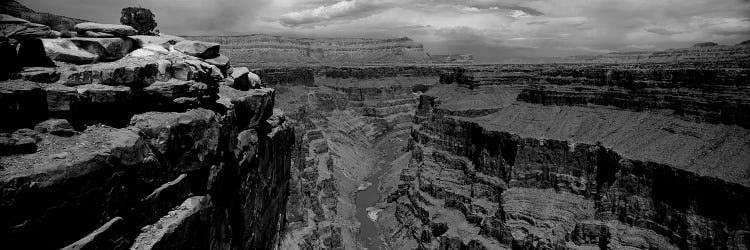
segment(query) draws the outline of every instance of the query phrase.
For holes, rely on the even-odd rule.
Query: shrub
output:
[[[138,30],[139,34],[146,34],[150,35],[156,33],[155,29],[157,25],[154,14],[148,9],[140,7],[127,7],[122,10],[122,16],[120,20],[122,24],[131,26],[137,30]]]

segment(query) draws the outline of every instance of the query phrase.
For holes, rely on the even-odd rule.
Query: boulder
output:
[[[112,61],[120,59],[129,53],[134,48],[134,41],[128,38],[70,38],[69,40],[82,49],[94,54],[98,55],[98,61]]]
[[[32,137],[28,136],[24,136],[17,133],[10,134],[4,133],[0,133],[0,155],[25,154],[34,153],[37,149],[36,140]]]
[[[69,137],[75,135],[76,133],[71,123],[64,119],[50,119],[37,124],[34,128],[35,131],[42,133],[49,133],[53,135]]]
[[[251,72],[245,67],[240,67],[236,68],[233,68],[231,76],[234,81],[231,87],[241,90],[257,89],[262,87],[261,82],[259,76]]]
[[[49,27],[41,24],[31,23],[22,19],[3,14],[0,14],[0,37],[4,37],[19,40],[35,39],[40,38],[55,38],[60,36],[60,32],[54,31]]]
[[[208,42],[196,41],[185,40],[177,43],[174,48],[179,51],[188,55],[194,56],[205,59],[210,58],[215,58],[219,56],[220,44]]]
[[[224,78],[224,76],[219,68],[215,66],[199,60],[186,60],[179,62],[175,62],[170,69],[173,77],[177,79],[184,80],[196,80],[204,82],[221,82]]]
[[[262,83],[260,77],[256,74],[252,72],[248,73],[248,78],[250,83],[250,87],[253,89],[257,89],[265,87]]]
[[[76,24],[74,28],[77,33],[81,34],[85,34],[86,31],[91,31],[96,32],[107,33],[112,34],[118,36],[131,36],[137,34],[137,30],[130,26],[125,25],[109,24],[104,24],[89,22],[82,23]]]
[[[99,56],[95,54],[80,48],[76,45],[69,39],[42,39],[43,44],[46,53],[49,58],[53,60],[72,63],[79,64],[89,64],[94,62],[98,60]]]
[[[208,63],[218,67],[224,75],[227,75],[227,72],[230,67],[230,61],[229,57],[222,55],[218,55],[220,56],[213,58],[204,60]]]

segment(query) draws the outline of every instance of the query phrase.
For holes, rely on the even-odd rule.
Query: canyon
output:
[[[132,27],[63,19],[75,25],[77,37],[61,38],[60,30],[36,23],[33,11],[12,5],[15,15],[0,15],[4,40],[0,40],[0,54],[19,61],[3,62],[0,85],[0,116],[8,118],[0,124],[0,238],[7,249],[747,249],[750,244],[750,82],[750,45],[697,44],[690,48],[559,58],[543,64],[478,64],[471,55],[429,55],[420,44],[408,38],[374,39],[314,39],[264,35],[208,36],[133,35]]]
[[[643,63],[574,63],[489,65],[317,66],[265,69],[256,71],[287,79],[305,79],[276,85],[284,99],[279,101],[304,134],[297,142],[302,148],[295,166],[288,208],[289,225],[282,249],[545,249],[556,248],[657,249],[746,249],[748,245],[748,220],[750,152],[746,120],[748,75],[746,47],[737,46],[729,53],[725,45],[706,55],[706,48],[695,48],[691,61]],[[711,59],[721,53],[733,54],[742,60],[727,61]],[[691,48],[673,51],[683,56]]]

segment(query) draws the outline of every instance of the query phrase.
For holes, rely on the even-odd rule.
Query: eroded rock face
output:
[[[275,246],[283,229],[294,132],[280,110],[274,110],[274,90],[266,88],[244,91],[218,85],[226,80],[220,69],[204,60],[151,43],[143,46],[163,53],[141,57],[127,56],[112,62],[39,69],[28,68],[19,76],[28,80],[0,81],[0,113],[11,122],[2,122],[0,138],[0,227],[0,239],[8,249],[265,249]],[[128,38],[80,38],[64,40],[81,51],[90,53],[80,47],[111,55],[130,50],[107,43],[111,41],[132,41]],[[106,31],[121,35],[116,29]],[[49,235],[42,242],[38,236]]]

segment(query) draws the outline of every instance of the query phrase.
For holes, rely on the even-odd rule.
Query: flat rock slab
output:
[[[137,30],[130,26],[125,25],[109,24],[104,24],[89,22],[85,22],[87,23],[82,23],[76,24],[74,28],[76,32],[80,33],[84,33],[87,31],[99,32],[103,33],[107,33],[119,36],[131,36],[137,34]]]
[[[78,64],[91,64],[99,59],[99,55],[86,50],[77,46],[74,42],[69,39],[42,39],[45,50],[48,57],[53,60]]]
[[[98,55],[97,61],[112,61],[120,59],[129,53],[134,47],[134,41],[127,38],[118,38],[114,37],[110,38],[82,38],[70,38],[69,40],[78,47],[90,53]]]
[[[216,66],[224,70],[225,72],[226,68],[228,68],[230,61],[229,57],[222,55],[220,55],[214,58],[206,59],[205,62]]]
[[[205,59],[211,58],[215,58],[219,56],[220,44],[216,43],[197,41],[186,40],[176,43],[174,48],[179,51],[188,55],[194,56]]]

